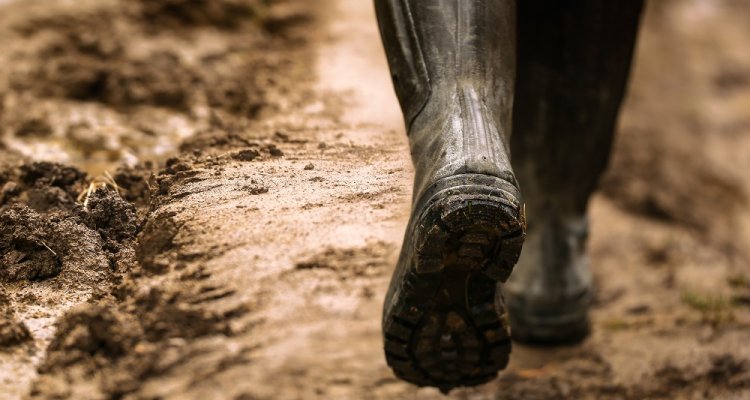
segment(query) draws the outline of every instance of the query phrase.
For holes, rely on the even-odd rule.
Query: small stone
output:
[[[307,164],[304,168],[304,170],[314,170],[315,166],[311,163]]]
[[[257,150],[251,149],[246,149],[240,151],[232,156],[234,159],[242,161],[251,161],[260,156],[260,154]]]
[[[255,186],[251,186],[247,185],[249,186],[245,186],[240,189],[252,195],[256,195],[268,193],[269,189],[266,187]]]
[[[324,142],[320,142],[318,146],[319,149],[325,149],[329,146]]]
[[[268,149],[272,157],[281,157],[285,154],[282,151],[275,146],[274,145],[270,145]]]

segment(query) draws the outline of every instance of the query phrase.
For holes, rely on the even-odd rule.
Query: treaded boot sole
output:
[[[406,268],[399,277],[393,300],[387,305],[383,324],[386,358],[389,365],[400,378],[421,386],[435,386],[446,392],[455,387],[478,385],[494,379],[499,371],[506,367],[511,349],[509,326],[502,298],[497,291],[497,282],[508,278],[519,256],[525,235],[525,221],[517,190],[504,180],[490,176],[465,174],[448,178],[436,184],[424,206],[415,208],[424,211],[413,223],[411,237],[406,243],[398,268]]]

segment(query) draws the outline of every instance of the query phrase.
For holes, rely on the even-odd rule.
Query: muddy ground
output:
[[[381,303],[409,213],[411,165],[370,2],[279,0],[47,0],[0,5],[0,346],[0,398],[77,399],[428,399],[444,397],[434,389],[413,387],[395,379],[383,361],[379,324]],[[589,252],[598,287],[593,335],[580,345],[553,348],[515,347],[510,367],[497,380],[481,387],[453,391],[449,396],[460,399],[750,399],[750,139],[750,5],[738,0],[653,1],[647,8],[632,81],[611,166],[591,206],[592,231]]]

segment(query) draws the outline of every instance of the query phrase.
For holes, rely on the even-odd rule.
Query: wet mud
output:
[[[436,399],[445,397],[433,388],[415,388],[395,378],[382,359],[380,309],[409,211],[412,166],[369,3],[326,0],[326,7],[297,0],[145,1],[106,0],[70,2],[52,1],[0,4],[0,42],[6,50],[0,59],[0,399],[96,399]],[[670,399],[743,398],[750,395],[750,275],[748,268],[750,237],[750,112],[750,59],[746,47],[748,7],[738,2],[663,1],[649,6],[611,165],[591,206],[592,231],[589,252],[598,288],[591,337],[580,344],[550,349],[515,345],[510,368],[485,386],[452,391],[451,399]]]

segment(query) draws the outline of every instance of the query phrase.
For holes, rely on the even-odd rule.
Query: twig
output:
[[[58,257],[57,253],[53,250],[43,241],[41,241],[41,244],[48,250],[56,257]]]

